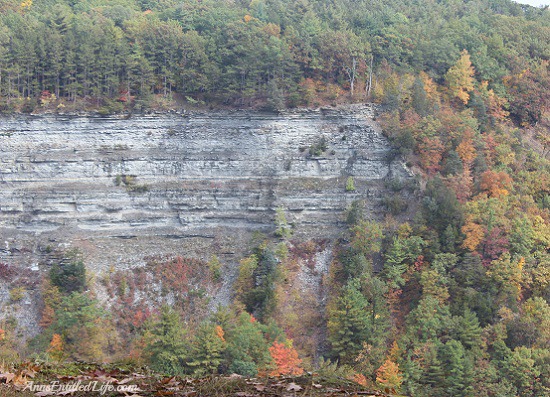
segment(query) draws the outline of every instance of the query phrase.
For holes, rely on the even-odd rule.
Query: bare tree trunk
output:
[[[357,69],[357,60],[354,56],[352,59],[352,63],[351,67],[345,66],[344,69],[348,76],[348,80],[350,83],[350,93],[352,98],[354,94],[354,86],[356,77]]]
[[[370,98],[372,85],[373,67],[373,55],[371,55],[371,58],[369,70],[369,77],[368,82],[366,88],[366,92],[367,100],[371,99]]]

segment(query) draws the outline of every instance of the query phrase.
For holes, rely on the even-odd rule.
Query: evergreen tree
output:
[[[384,256],[384,275],[390,286],[395,288],[404,285],[404,280],[402,276],[413,263],[417,260],[418,256],[422,254],[422,249],[425,244],[422,238],[415,236],[404,238],[397,236],[393,238],[392,244]]]
[[[444,388],[446,395],[450,397],[460,397],[473,396],[473,389],[472,385],[473,379],[473,364],[467,356],[464,348],[460,342],[455,340],[450,340],[441,347],[441,361],[444,371],[444,375],[440,381],[442,388]]]
[[[189,343],[185,327],[179,315],[167,306],[162,308],[160,320],[152,327],[153,342],[147,346],[146,351],[150,356],[151,367],[157,371],[171,375],[184,375],[187,371],[187,364],[191,357],[192,348]]]
[[[331,350],[333,357],[337,359],[342,363],[352,363],[362,347],[363,342],[366,341],[371,330],[369,326],[370,323],[367,309],[368,302],[361,292],[361,287],[359,279],[351,279],[343,289],[342,294],[336,301],[334,307],[328,312],[328,338],[331,344]]]
[[[269,348],[274,341],[264,334],[266,327],[261,324],[253,317],[246,313],[243,313],[238,317],[236,326],[227,330],[226,336],[227,342],[226,358],[228,365],[228,369],[230,373],[235,373],[247,376],[256,376],[259,370],[264,370],[271,367],[272,360]]]
[[[187,364],[194,375],[201,376],[208,374],[215,374],[223,360],[223,356],[226,345],[226,341],[224,337],[224,332],[221,326],[207,322],[203,322],[200,326],[192,342],[192,352],[189,356],[189,360]]]
[[[459,317],[458,322],[456,329],[457,337],[456,339],[460,341],[464,347],[471,349],[476,347],[480,347],[482,330],[480,326],[476,314],[472,311],[467,308],[464,312],[463,316]]]

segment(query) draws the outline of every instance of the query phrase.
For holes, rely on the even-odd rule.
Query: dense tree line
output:
[[[548,11],[519,5],[505,0],[491,1],[450,1],[420,3],[410,0],[389,3],[384,1],[310,0],[287,2],[280,0],[229,1],[195,0],[182,2],[172,1],[95,0],[73,1],[36,0],[32,1],[4,0],[1,5],[0,22],[0,100],[4,110],[20,109],[31,110],[36,106],[62,105],[86,98],[88,106],[109,103],[116,111],[121,105],[149,105],[152,94],[170,98],[175,94],[197,100],[235,105],[251,105],[262,103],[272,107],[310,105],[319,100],[334,101],[346,92],[363,99],[374,71],[374,84],[382,84],[385,64],[400,73],[425,72],[439,83],[464,50],[468,50],[476,70],[476,80],[488,82],[490,88],[502,96],[524,97],[523,102],[516,102],[518,116],[537,119],[531,90],[542,77],[535,69],[550,58]],[[516,77],[528,69],[534,84]]]
[[[332,297],[328,313],[328,337],[331,344],[331,357],[359,372],[365,384],[387,386],[414,396],[544,396],[550,392],[550,358],[548,324],[550,289],[550,228],[548,136],[549,129],[548,64],[545,60],[502,81],[510,96],[506,99],[500,96],[497,87],[476,79],[477,73],[468,50],[463,50],[458,60],[448,68],[439,83],[426,74],[398,74],[391,65],[385,65],[384,89],[393,93],[385,96],[386,111],[379,119],[400,154],[426,185],[416,187],[421,203],[407,222],[399,222],[399,215],[407,208],[387,206],[388,216],[380,223],[362,220],[360,204],[350,208],[348,242],[343,242],[331,276]],[[524,83],[537,92],[538,98],[523,102],[520,88]],[[398,181],[389,181],[388,186],[397,196],[408,187]],[[374,273],[373,260],[380,251],[382,255],[382,270]]]

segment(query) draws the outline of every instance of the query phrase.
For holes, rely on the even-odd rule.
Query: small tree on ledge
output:
[[[284,212],[284,208],[282,206],[277,208],[275,218],[275,224],[276,226],[275,235],[279,237],[285,238],[289,238],[292,236],[292,232],[291,227],[288,223]]]
[[[353,177],[351,176],[350,175],[347,179],[346,184],[346,192],[351,192],[356,190]]]

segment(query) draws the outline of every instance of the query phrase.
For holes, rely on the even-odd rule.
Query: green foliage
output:
[[[433,296],[429,295],[421,298],[416,308],[413,309],[408,316],[407,329],[413,341],[423,343],[427,342],[431,340],[436,340],[449,330],[452,325],[449,307]]]
[[[13,302],[17,302],[21,301],[24,297],[27,290],[23,287],[16,287],[9,290],[10,301]]]
[[[505,1],[432,2],[427,6],[406,0],[396,2],[335,0],[330,2],[310,1],[146,1],[34,1],[29,8],[9,1],[0,5],[0,108],[1,112],[88,108],[103,114],[173,105],[173,98],[186,98],[190,105],[255,106],[277,112],[287,106],[318,106],[350,100],[364,101],[366,83],[371,98],[390,111],[378,117],[396,149],[390,156],[402,155],[418,176],[419,186],[414,195],[422,200],[410,227],[398,224],[406,205],[413,213],[418,207],[399,183],[385,183],[391,194],[381,200],[388,213],[384,225],[364,220],[361,201],[353,202],[347,216],[352,244],[339,247],[333,275],[322,287],[329,293],[328,334],[332,357],[374,380],[387,355],[402,370],[404,393],[413,396],[543,396],[549,394],[548,362],[550,275],[548,270],[549,218],[548,108],[550,99],[548,9],[537,9]],[[281,331],[256,321],[249,314],[217,316],[218,322],[183,322],[182,313],[163,310],[157,322],[130,326],[143,331],[143,340],[153,368],[167,373],[205,375],[219,371],[253,376],[272,365],[268,348]],[[52,285],[44,289],[43,334],[37,343],[44,352],[54,332],[60,334],[71,359],[98,360],[108,357],[118,343],[111,320],[96,300],[83,293],[87,288],[84,264],[76,258],[54,265],[48,275]],[[168,297],[174,291],[176,309],[198,310],[199,280],[221,279],[220,262],[214,257],[208,265],[179,260],[119,278],[119,285],[108,285],[113,297],[118,288],[117,308],[136,307],[136,282],[146,283],[151,270]],[[281,244],[276,255],[264,244],[242,261],[234,291],[242,307],[266,323],[279,309],[275,292],[279,261],[293,261]],[[2,357],[15,357],[17,328],[1,324],[7,336],[0,343]],[[129,175],[117,175],[113,182],[131,193],[145,193],[150,188]],[[276,211],[276,235],[288,240],[293,232],[281,207]],[[328,140],[320,135],[309,146],[309,156],[328,156]],[[22,298],[18,283],[9,292],[13,302]],[[373,264],[382,256],[383,272],[376,276]],[[388,353],[390,339],[396,339],[400,348]],[[351,176],[346,182],[346,191],[356,190]],[[327,373],[341,370],[326,363]],[[134,320],[123,318],[127,327]]]
[[[272,343],[272,340],[266,338],[266,328],[247,313],[243,313],[238,317],[236,326],[227,330],[227,355],[229,363],[228,369],[230,373],[235,373],[247,376],[256,376],[259,369],[263,369],[267,367],[271,364],[271,356],[268,350]]]
[[[386,196],[382,199],[383,204],[389,213],[393,215],[399,215],[407,209],[408,205],[406,200],[397,194],[391,195]]]
[[[355,185],[354,180],[352,176],[349,176],[346,181],[346,189],[345,187],[346,192],[351,192],[355,191]]]
[[[241,261],[241,266],[239,270],[239,275],[235,285],[238,298],[245,306],[247,311],[257,317],[262,321],[268,318],[269,314],[275,309],[275,283],[280,276],[278,268],[279,259],[276,257],[274,252],[264,244],[262,244],[255,249],[255,254]]]
[[[266,109],[273,111],[277,111],[281,110],[285,108],[285,103],[283,91],[280,89],[276,81],[273,79],[268,82],[267,87],[267,94]]]
[[[424,214],[426,221],[442,235],[443,235],[446,228],[450,225],[458,229],[462,226],[463,220],[463,214],[456,196],[443,182],[440,178],[434,178],[428,182],[424,200]]]
[[[464,397],[472,395],[473,363],[468,357],[464,348],[460,342],[455,340],[450,340],[441,347],[440,352],[440,358],[443,370],[442,376],[437,384],[444,392],[446,396],[460,397]]]
[[[150,357],[151,367],[157,371],[167,374],[176,375],[181,375],[186,373],[186,363],[191,357],[192,350],[185,327],[178,313],[166,306],[162,309],[160,318],[152,329],[153,342],[148,345],[146,350]]]
[[[359,97],[370,73],[374,81],[370,95],[392,110],[409,103],[422,118],[432,112],[438,103],[421,79],[413,78],[405,85],[398,77],[405,72],[425,72],[437,81],[446,80],[451,95],[462,101],[475,87],[470,66],[469,53],[480,81],[490,81],[495,91],[508,90],[512,99],[511,112],[520,122],[535,123],[541,118],[547,95],[548,76],[545,65],[549,48],[546,40],[547,10],[521,9],[519,5],[478,3],[451,7],[442,3],[433,5],[426,11],[410,0],[387,4],[378,1],[372,4],[361,1],[351,7],[346,0],[337,0],[329,7],[317,2],[284,4],[280,1],[244,2],[190,2],[183,5],[173,1],[128,0],[111,4],[62,0],[56,3],[36,1],[23,12],[17,4],[4,4],[0,20],[0,86],[3,108],[30,111],[35,105],[54,107],[60,104],[71,106],[78,99],[90,99],[87,104],[105,115],[130,108],[141,109],[159,102],[154,96],[169,99],[176,93],[200,102],[224,102],[239,105],[260,104],[272,110],[284,108],[286,102],[306,105]],[[353,95],[340,95],[344,88]],[[101,6],[101,13],[91,12]]]
[[[336,361],[333,362],[329,359],[324,359],[322,356],[315,372],[316,372],[321,380],[327,382],[337,384],[341,383],[341,379],[349,379],[353,374],[353,369],[349,366],[345,365],[341,365]]]
[[[73,360],[94,361],[103,361],[108,357],[116,343],[117,335],[107,312],[99,306],[99,302],[83,293],[74,292],[62,298],[55,308],[54,320],[43,333],[34,341],[34,345],[40,350],[45,351],[54,333],[62,336],[64,349],[67,357]]]
[[[62,293],[68,294],[74,292],[81,292],[85,290],[86,286],[86,271],[84,263],[80,260],[76,260],[68,263],[54,264],[49,273],[49,277],[53,285],[58,287]]]
[[[338,275],[338,280],[342,280],[343,283],[351,279],[360,277],[365,274],[372,274],[372,263],[367,260],[365,256],[361,253],[357,253],[353,248],[349,248],[343,250],[338,257],[339,261],[342,265],[342,275]]]
[[[364,213],[363,209],[364,205],[362,201],[355,200],[348,209],[346,215],[346,222],[349,226],[353,226],[357,225],[360,221],[364,219]]]
[[[358,279],[354,279],[349,281],[342,291],[342,295],[338,298],[333,309],[329,311],[328,330],[329,334],[328,338],[331,344],[331,350],[333,357],[343,363],[351,363],[361,350],[363,342],[368,336],[369,330],[369,318],[367,310],[368,301],[363,295],[360,290],[360,283]]]
[[[387,334],[389,313],[384,295],[387,291],[385,284],[377,278],[366,278],[362,281],[356,278],[350,280],[343,288],[341,294],[330,308],[328,315],[328,339],[331,344],[331,353],[333,358],[344,364],[352,364],[362,351],[366,344],[380,353],[380,347],[387,346]],[[382,355],[377,357],[371,352],[367,358],[362,359],[362,365],[366,365],[365,360],[376,363],[376,369],[383,359],[383,348]]]
[[[389,283],[393,287],[403,286],[404,280],[402,276],[407,270],[417,259],[422,252],[422,249],[425,244],[422,238],[416,236],[412,236],[407,238],[395,237],[390,247],[387,251],[384,258],[384,274]]]
[[[192,347],[193,349],[190,355],[188,365],[192,370],[193,375],[200,376],[211,374],[215,374],[223,360],[223,355],[226,346],[226,342],[223,336],[223,332],[222,328],[212,323],[204,322],[200,326],[193,340]]]
[[[217,256],[215,254],[208,263],[209,268],[212,274],[213,281],[217,281],[221,280],[222,274],[222,266]]]
[[[323,155],[328,149],[328,144],[326,139],[323,135],[322,137],[318,139],[318,141],[310,146],[309,150],[309,154],[312,156],[318,157]]]
[[[352,247],[369,259],[374,254],[380,252],[382,235],[382,229],[379,223],[373,221],[361,220],[359,223],[351,228],[352,238]]]
[[[286,239],[290,238],[292,235],[292,227],[288,224],[285,213],[284,208],[280,206],[276,209],[275,222],[276,229],[275,231],[275,235]]]
[[[482,329],[480,325],[476,315],[473,311],[467,309],[464,311],[464,315],[458,318],[456,330],[457,335],[456,339],[460,341],[464,347],[471,349],[475,347],[480,347]]]

